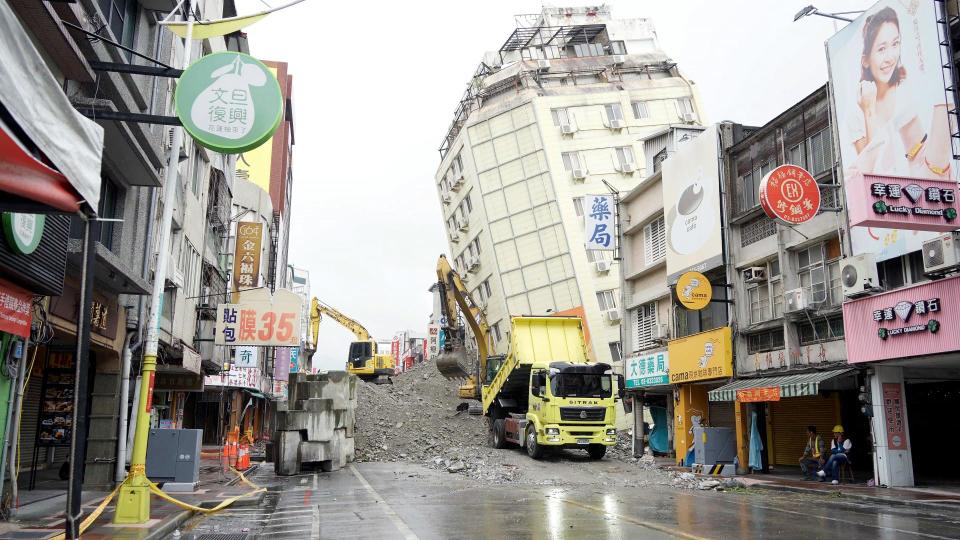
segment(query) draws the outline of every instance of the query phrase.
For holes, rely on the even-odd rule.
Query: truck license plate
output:
[[[581,438],[579,439],[577,439],[577,444],[582,445],[588,445],[590,441],[588,440],[590,439]]]

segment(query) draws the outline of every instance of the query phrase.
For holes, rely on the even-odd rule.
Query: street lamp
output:
[[[853,19],[844,16],[842,15],[858,14],[864,11],[854,11],[831,13],[820,12],[814,5],[808,5],[797,12],[794,18],[794,23],[804,17],[812,15],[816,15],[852,23]]]

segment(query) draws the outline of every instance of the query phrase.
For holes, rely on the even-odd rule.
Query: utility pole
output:
[[[136,418],[136,426],[130,468],[125,484],[119,492],[113,523],[122,524],[144,523],[150,519],[150,486],[145,471],[145,467],[149,430],[149,416],[152,403],[158,346],[160,314],[168,264],[171,226],[176,184],[179,180],[179,156],[183,141],[183,127],[174,127],[171,147],[169,151],[163,189],[163,211],[159,228],[158,256],[149,311],[141,372],[140,393],[141,398],[137,410],[133,411]],[[194,19],[191,0],[184,0],[182,4],[183,13],[187,22],[182,69],[186,69],[191,62],[193,25]]]

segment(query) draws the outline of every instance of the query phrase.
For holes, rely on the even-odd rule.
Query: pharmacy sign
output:
[[[241,153],[260,146],[271,138],[282,118],[283,102],[278,82],[267,66],[249,55],[233,52],[221,52],[202,57],[185,71],[179,79],[175,95],[176,113],[184,128],[198,144],[220,153],[229,154]]]

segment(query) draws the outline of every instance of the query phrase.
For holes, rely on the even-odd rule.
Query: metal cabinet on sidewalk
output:
[[[146,465],[147,476],[154,482],[167,482],[179,484],[195,484],[199,482],[200,450],[201,446],[202,430],[196,429],[152,429],[149,434]]]

